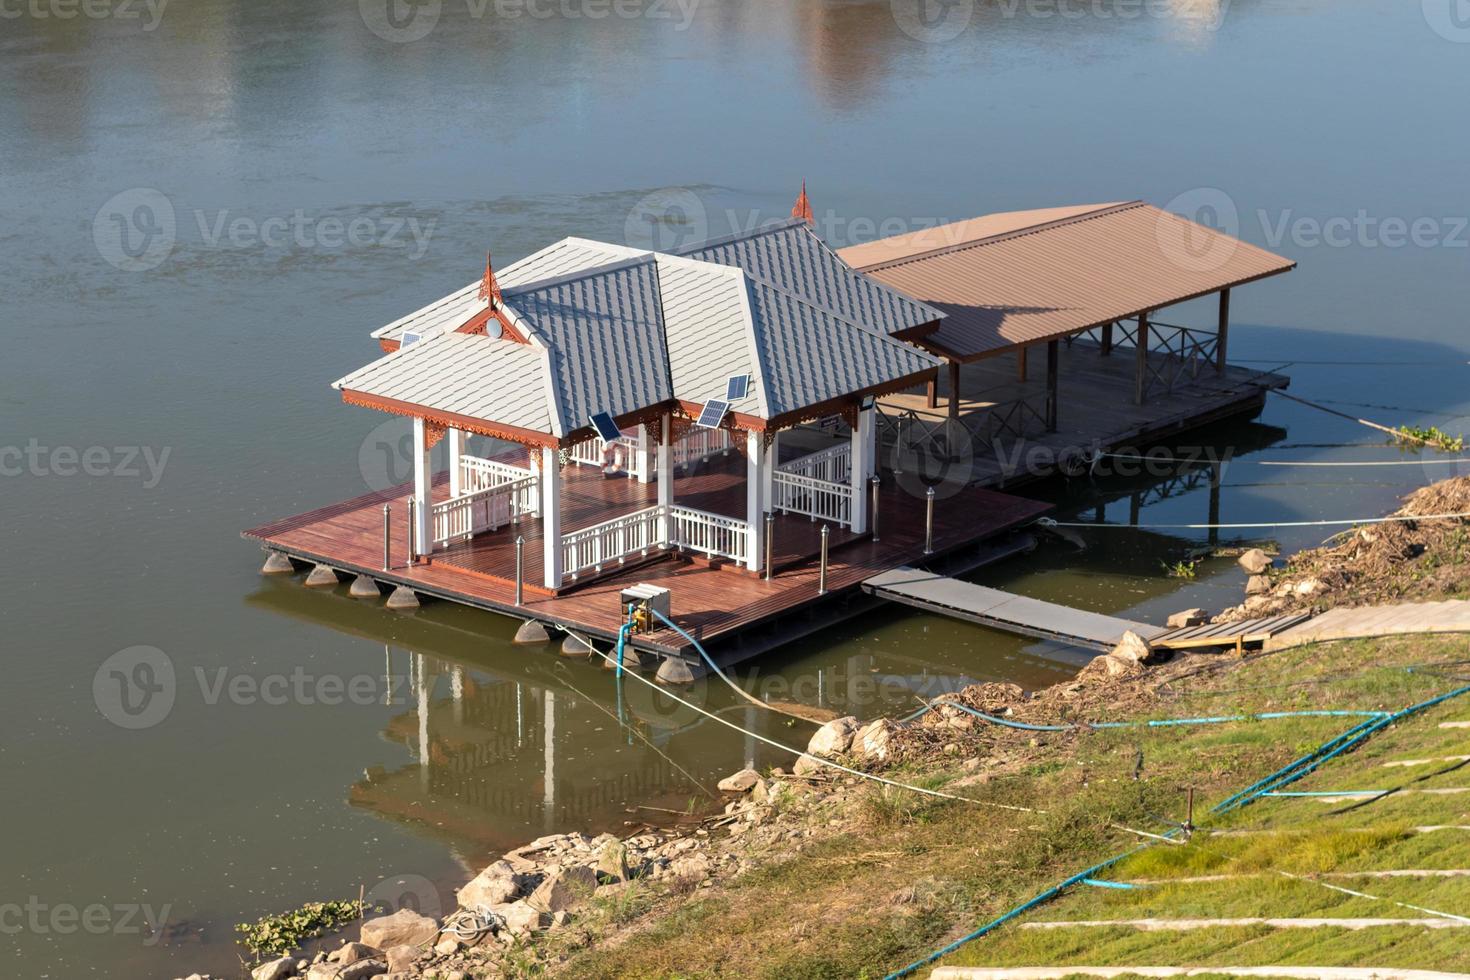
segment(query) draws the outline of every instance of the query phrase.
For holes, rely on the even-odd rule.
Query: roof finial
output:
[[[483,279],[478,293],[479,299],[486,301],[491,309],[498,309],[503,300],[501,289],[495,276],[493,269],[490,252],[487,251],[486,265]]]
[[[807,194],[806,183],[803,178],[800,194],[793,207],[791,214],[792,218],[799,218],[804,220],[810,225],[814,225],[814,217],[810,201]]]

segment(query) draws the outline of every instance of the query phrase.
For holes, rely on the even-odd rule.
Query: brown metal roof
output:
[[[995,214],[843,249],[840,256],[860,271],[947,313],[937,332],[924,340],[958,359],[969,360],[1018,346],[1056,338],[1294,268],[1295,262],[1140,201]]]

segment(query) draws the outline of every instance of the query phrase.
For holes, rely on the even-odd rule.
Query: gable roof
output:
[[[841,254],[867,275],[919,297],[949,314],[926,342],[963,361],[1066,335],[1295,268],[1295,262],[1145,203],[1134,201],[988,216],[841,250]]]
[[[939,365],[937,358],[810,298],[734,265],[569,238],[522,260],[497,277],[502,285],[502,310],[527,342],[454,332],[486,308],[477,283],[373,334],[381,338],[412,329],[423,338],[335,382],[346,398],[375,404],[387,400],[565,439],[588,427],[591,414],[604,410],[617,419],[678,400],[693,405],[724,396],[729,377],[746,374],[752,379],[746,397],[730,404],[734,414],[766,421],[896,383],[913,383]],[[786,266],[786,281],[802,281]]]
[[[944,312],[856,271],[814,233],[807,221],[798,218],[682,248],[677,254],[689,258],[739,267],[749,274],[796,295],[811,303],[888,335],[930,324],[943,318]]]

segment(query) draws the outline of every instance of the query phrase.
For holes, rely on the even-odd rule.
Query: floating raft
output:
[[[863,589],[873,595],[938,614],[950,616],[1004,631],[1105,651],[1115,647],[1125,632],[1131,631],[1151,641],[1167,631],[1156,626],[1068,607],[970,583],[905,566],[871,577],[863,582]]]

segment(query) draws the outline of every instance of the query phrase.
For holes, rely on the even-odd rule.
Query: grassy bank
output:
[[[1354,724],[1346,718],[1291,718],[1209,726],[1032,733],[982,726],[952,735],[954,749],[907,762],[885,775],[975,799],[954,803],[866,785],[837,808],[817,804],[806,817],[814,833],[800,850],[733,879],[685,893],[632,890],[585,913],[581,926],[558,939],[548,972],[578,977],[874,977],[911,962],[1088,866],[1149,841],[1128,830],[1160,834],[1185,817],[1186,790],[1195,789],[1197,832],[1187,846],[1152,843],[1106,876],[1155,882],[1129,891],[1080,887],[947,958],[945,965],[1368,965],[1470,970],[1470,931],[1391,926],[1360,930],[1224,926],[1184,932],[1142,932],[1124,925],[1036,930],[1029,922],[1150,918],[1345,917],[1424,918],[1393,900],[1470,916],[1470,878],[1346,878],[1353,871],[1470,867],[1470,832],[1415,833],[1418,826],[1469,823],[1470,796],[1404,792],[1376,801],[1324,802],[1316,798],[1266,799],[1225,818],[1211,819],[1208,807]],[[1419,638],[1328,644],[1246,659],[1187,657],[1119,685],[1117,699],[1085,706],[1091,721],[1196,716],[1323,708],[1396,709],[1460,685],[1463,638]],[[1470,755],[1470,729],[1440,729],[1439,720],[1470,717],[1468,697],[1415,716],[1290,788],[1309,791],[1470,786],[1470,769],[1448,761],[1386,768],[1387,761]],[[1322,880],[1374,896],[1363,899],[1321,886]],[[1172,878],[1228,875],[1216,881],[1171,883]]]

